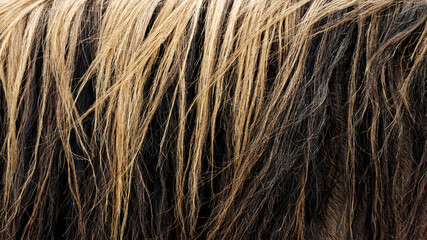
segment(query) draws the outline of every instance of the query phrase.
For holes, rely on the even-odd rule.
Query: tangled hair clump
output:
[[[427,2],[422,0],[127,0],[0,0],[0,239],[340,239],[427,239],[427,80]]]

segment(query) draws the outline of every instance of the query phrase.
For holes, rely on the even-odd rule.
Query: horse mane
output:
[[[75,0],[0,0],[0,239],[347,239],[427,239],[427,2],[423,0]]]

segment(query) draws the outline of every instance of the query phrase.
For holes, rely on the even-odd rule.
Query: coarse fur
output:
[[[0,239],[326,239],[427,239],[427,0],[377,0],[0,0]]]

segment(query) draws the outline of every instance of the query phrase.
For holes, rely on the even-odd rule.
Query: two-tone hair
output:
[[[48,0],[0,0],[0,239],[362,239],[427,239],[427,144],[427,2],[422,0]]]

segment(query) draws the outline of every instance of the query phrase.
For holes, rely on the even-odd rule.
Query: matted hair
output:
[[[427,2],[423,0],[404,1],[400,0],[0,0],[0,239],[362,239],[427,239],[427,93]]]

